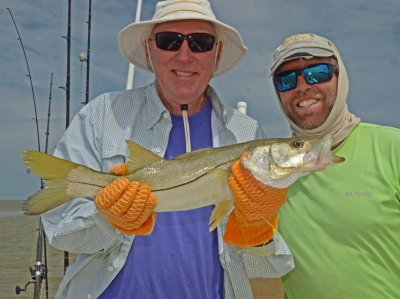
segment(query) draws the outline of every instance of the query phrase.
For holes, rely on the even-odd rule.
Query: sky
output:
[[[238,101],[248,102],[247,114],[259,121],[268,137],[286,137],[290,133],[288,125],[280,110],[269,75],[274,50],[289,36],[298,33],[316,33],[329,39],[337,46],[347,70],[350,83],[348,102],[349,110],[366,122],[400,128],[400,0],[318,0],[228,0],[210,0],[214,13],[219,20],[237,29],[249,50],[246,56],[234,70],[210,82],[225,103],[235,107]],[[28,173],[22,163],[21,152],[27,149],[46,151],[46,136],[48,145],[47,152],[51,154],[66,128],[66,93],[61,87],[66,85],[67,53],[67,41],[60,36],[67,36],[68,0],[1,0],[0,7],[0,199],[25,199],[39,189],[40,183],[38,178]],[[137,0],[115,0],[111,1],[93,1],[92,8],[90,46],[90,78],[89,101],[102,93],[125,89],[128,65],[118,50],[117,37],[119,31],[135,20]],[[88,0],[70,0],[72,9],[71,36],[71,78],[70,119],[82,108],[86,90],[86,63],[79,60],[79,54],[87,52]],[[134,87],[146,86],[155,79],[151,73],[135,68]],[[152,19],[156,0],[143,0],[141,20]],[[11,10],[22,40],[30,70],[34,93],[33,97],[24,54],[8,9]]]

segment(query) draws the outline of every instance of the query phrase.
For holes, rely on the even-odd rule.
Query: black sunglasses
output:
[[[294,70],[290,70],[282,72],[274,76],[273,81],[277,90],[281,92],[287,91],[293,89],[297,86],[297,76],[302,75],[308,84],[316,84],[330,81],[332,78],[334,73],[338,72],[338,68],[334,65],[327,63],[321,63],[308,66],[302,69]]]
[[[150,39],[155,41],[158,48],[163,50],[170,51],[178,51],[181,47],[184,40],[187,40],[190,49],[194,52],[206,52],[212,50],[215,43],[216,37],[212,35],[204,33],[193,33],[188,35],[184,35],[179,33],[173,32],[160,32],[152,35]]]

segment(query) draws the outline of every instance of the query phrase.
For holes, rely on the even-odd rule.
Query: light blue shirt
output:
[[[172,126],[171,117],[159,98],[154,84],[139,89],[103,94],[88,104],[76,115],[56,148],[55,155],[106,173],[113,164],[126,162],[128,151],[125,140],[131,140],[163,157],[167,148],[169,135]],[[91,198],[77,198],[42,215],[42,219],[50,244],[59,249],[79,254],[75,263],[69,266],[55,298],[97,298],[111,282],[125,263],[135,236],[122,234],[115,230],[97,210]],[[274,236],[274,241],[264,246],[242,250],[227,245],[222,240],[227,218],[218,226],[218,237],[220,261],[224,271],[224,298],[229,299],[253,298],[248,278],[261,277],[272,278],[282,276],[294,268],[293,258],[287,245],[279,234]],[[206,93],[210,97],[212,105],[211,125],[214,147],[244,142],[264,137],[260,125],[253,119],[221,103],[213,88],[208,87]]]

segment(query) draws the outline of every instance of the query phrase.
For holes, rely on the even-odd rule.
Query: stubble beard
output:
[[[331,90],[321,98],[320,96],[320,101],[323,101],[324,103],[323,107],[318,111],[313,111],[305,114],[301,114],[297,112],[297,107],[283,107],[283,109],[288,118],[295,124],[302,129],[309,130],[315,129],[321,126],[325,122],[329,115],[333,107],[336,100],[337,95],[336,91]],[[313,96],[319,95],[321,93],[315,92],[306,91],[300,93],[295,96],[291,102],[295,102],[296,99],[300,97]]]

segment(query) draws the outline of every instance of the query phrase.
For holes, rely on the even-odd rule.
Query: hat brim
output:
[[[247,48],[244,45],[240,34],[233,28],[217,20],[195,12],[188,12],[181,14],[178,16],[172,14],[164,16],[161,19],[145,21],[137,23],[133,23],[121,30],[118,36],[118,44],[122,56],[134,65],[144,70],[152,72],[152,70],[148,64],[146,58],[146,47],[145,42],[150,36],[153,29],[156,24],[172,21],[181,20],[203,20],[212,22],[216,29],[219,39],[223,44],[221,55],[218,67],[214,70],[213,77],[216,77],[224,74],[236,67],[243,58],[247,52]]]
[[[272,76],[282,63],[301,57],[328,57],[335,56],[334,53],[328,50],[321,48],[298,48],[291,51],[289,51],[277,61],[275,63],[272,67],[271,70],[270,76]]]

